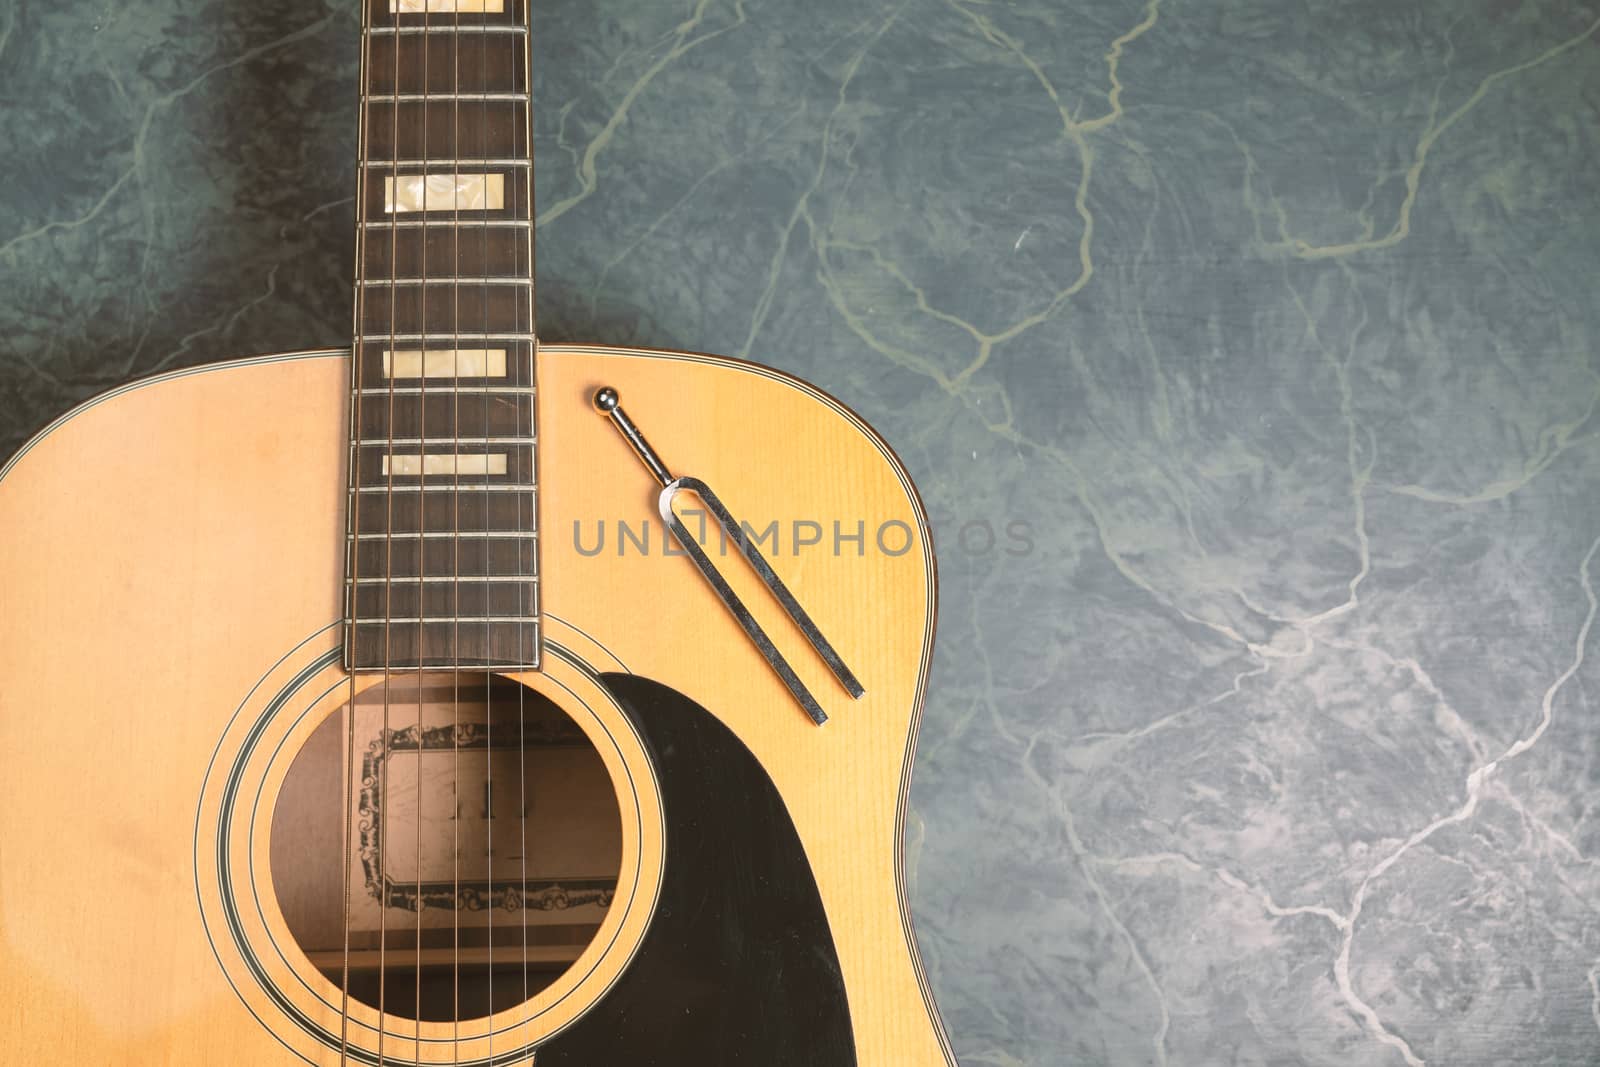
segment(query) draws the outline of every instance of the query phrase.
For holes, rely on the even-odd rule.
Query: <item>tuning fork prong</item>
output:
[[[771,595],[775,598],[852,699],[861,697],[865,691],[849,667],[758,549],[746,531],[706,483],[690,476],[675,477],[620,406],[620,396],[614,388],[602,387],[592,398],[597,409],[606,415],[661,488],[657,506],[667,529],[760,653],[811,719],[820,726],[828,718],[822,708],[677,514],[672,505],[679,494],[687,491],[698,497],[715,520],[725,539],[732,541]]]

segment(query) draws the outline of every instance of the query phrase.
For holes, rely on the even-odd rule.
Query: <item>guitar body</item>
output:
[[[315,352],[222,364],[127,387],[79,409],[39,436],[0,476],[0,1039],[11,1063],[284,1067],[290,1063],[819,1064],[930,1067],[951,1062],[912,939],[900,850],[907,782],[933,636],[934,584],[926,521],[906,474],[878,437],[836,403],[797,381],[753,365],[683,354],[551,345],[539,350],[540,601],[546,625],[544,663],[516,680],[568,714],[602,756],[623,825],[617,889],[596,936],[566,973],[530,1000],[459,1022],[419,1022],[352,1003],[298,951],[273,888],[285,852],[273,816],[290,764],[316,728],[376,676],[347,676],[341,664],[349,363],[345,352]],[[804,715],[688,560],[667,551],[649,476],[588,399],[601,384],[616,387],[663,457],[710,485],[737,516],[759,529],[776,520],[781,541],[768,557],[867,689],[852,701],[812,657],[789,656],[831,717],[819,728]],[[805,647],[731,551],[718,562],[784,649]]]

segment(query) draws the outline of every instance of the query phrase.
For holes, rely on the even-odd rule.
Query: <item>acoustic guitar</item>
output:
[[[918,956],[907,906],[901,842],[908,780],[933,638],[936,587],[927,521],[906,471],[880,437],[839,402],[801,381],[752,363],[680,352],[539,343],[535,327],[528,0],[364,0],[353,346],[242,359],[141,380],[61,417],[0,470],[0,1058],[11,1064],[221,1065],[356,1064],[924,1067],[953,1063]]]

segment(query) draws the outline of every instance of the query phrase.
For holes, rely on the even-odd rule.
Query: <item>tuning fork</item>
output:
[[[705,481],[689,476],[674,476],[622,408],[618,391],[608,386],[597,390],[592,399],[597,411],[605,414],[660,487],[658,510],[668,530],[731,615],[808,716],[820,727],[829,717],[684,523],[673,506],[679,496],[688,493],[699,499],[717,523],[725,539],[732,541],[771,595],[775,598],[851,698],[860,698],[865,690],[831,643],[761,553],[744,529]]]

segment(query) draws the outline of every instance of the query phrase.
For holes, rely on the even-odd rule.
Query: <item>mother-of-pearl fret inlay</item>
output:
[[[500,13],[504,11],[504,0],[390,0],[389,9],[390,13]]]
[[[395,455],[383,457],[382,471],[384,475],[401,476],[469,475],[486,476],[507,474],[507,458],[505,454],[480,454],[458,454]]]
[[[448,349],[383,351],[383,377],[395,379],[436,378],[504,378],[507,372],[507,354],[504,348],[490,349]]]
[[[505,208],[505,176],[501,174],[461,173],[435,173],[422,175],[385,176],[384,209],[389,213],[465,210],[499,210]]]

